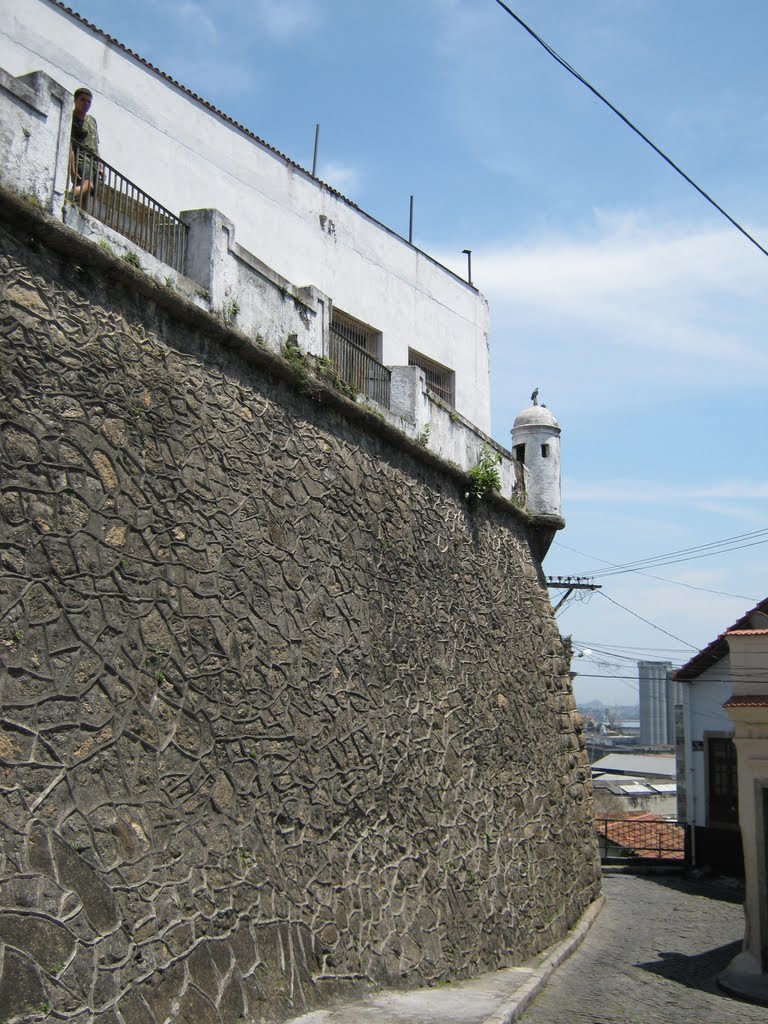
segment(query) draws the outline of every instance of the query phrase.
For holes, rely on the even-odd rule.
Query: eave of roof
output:
[[[241,123],[236,121],[224,112],[125,45],[121,41],[107,33],[59,0],[48,0],[51,4],[61,10],[171,84],[182,92],[277,156],[287,164],[301,171],[351,207],[361,210],[353,201],[325,182],[315,176],[300,165],[258,136]]]
[[[696,678],[719,661],[728,654],[727,633],[732,632],[737,632],[742,630],[749,631],[749,618],[755,612],[761,612],[768,615],[768,597],[750,609],[736,622],[722,633],[708,645],[691,658],[688,662],[674,673],[673,678],[678,680],[687,681]]]
[[[729,708],[748,707],[753,708],[768,707],[768,696],[758,695],[736,695],[730,697],[723,705],[724,708]]]
[[[412,243],[397,232],[362,209],[359,205],[258,136],[244,125],[238,122],[115,38],[107,33],[59,0],[47,0],[51,5],[64,12],[153,72],[198,103],[291,166],[317,183],[341,201],[358,212],[440,268],[471,291],[480,294],[477,287]]]

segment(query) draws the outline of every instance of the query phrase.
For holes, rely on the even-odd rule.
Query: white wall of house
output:
[[[731,693],[730,672],[731,674],[730,657],[727,655],[684,686],[687,696],[686,708],[685,751],[687,779],[688,821],[700,827],[707,827],[707,777],[706,740],[708,736],[733,736],[733,725],[723,706]]]
[[[279,154],[254,139],[96,31],[47,0],[18,0],[0,6],[0,65],[16,76],[40,69],[71,90],[86,83],[94,93],[92,112],[98,122],[103,158],[173,212],[215,207],[237,224],[238,242],[298,287],[313,286],[330,297],[335,306],[383,333],[381,360],[388,365],[407,365],[409,346],[454,371],[456,409],[486,433],[491,427],[487,301],[473,288]]]
[[[743,844],[746,882],[745,903],[745,939],[742,952],[731,963],[725,974],[726,987],[740,995],[757,995],[764,1003],[768,995],[768,879],[766,838],[768,803],[768,630],[764,627],[751,630],[730,631],[727,635],[733,671],[733,693],[728,703],[727,713],[734,723],[738,757],[739,817]]]

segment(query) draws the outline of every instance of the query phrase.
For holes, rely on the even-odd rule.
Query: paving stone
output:
[[[743,910],[733,891],[713,884],[702,885],[666,877],[617,875],[604,877],[605,907],[581,946],[554,974],[544,989],[519,1020],[523,1024],[710,1024],[749,1024],[768,1021],[768,1008],[747,1004],[726,995],[716,986],[716,976],[740,949],[744,927]]]

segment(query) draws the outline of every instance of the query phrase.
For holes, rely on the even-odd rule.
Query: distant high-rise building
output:
[[[647,746],[672,746],[675,741],[675,704],[682,703],[682,684],[671,678],[672,663],[667,661],[638,661],[639,679],[640,735],[641,744]]]

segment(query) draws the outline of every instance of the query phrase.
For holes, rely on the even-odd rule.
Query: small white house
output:
[[[745,936],[742,950],[718,979],[721,985],[737,995],[768,1004],[768,837],[768,614],[754,612],[748,628],[731,630],[727,633],[732,669],[732,693],[724,705],[734,725],[734,740],[737,750],[737,767],[739,791],[739,816],[744,855],[745,879]]]
[[[733,631],[755,629],[768,623],[768,598],[757,605],[692,658],[673,675],[683,686],[683,737],[678,739],[678,819],[693,825],[692,854],[695,865],[738,875],[743,874],[743,858],[739,819],[737,752],[733,741],[734,725],[724,706],[734,691],[734,676],[727,634]]]

